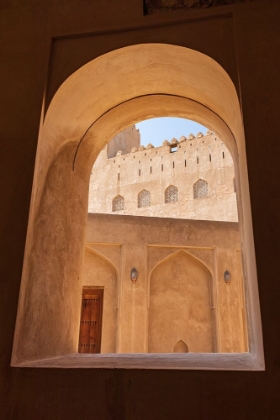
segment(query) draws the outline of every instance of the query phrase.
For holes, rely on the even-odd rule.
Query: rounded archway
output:
[[[174,45],[147,44],[127,47],[107,53],[82,67],[70,76],[57,91],[50,105],[40,128],[22,280],[13,353],[13,365],[22,361],[75,353],[79,324],[81,277],[90,170],[97,156],[106,143],[121,130],[138,121],[155,116],[180,116],[195,120],[215,131],[224,141],[231,152],[236,166],[239,203],[241,195],[243,206],[239,210],[243,239],[249,262],[247,272],[255,278],[255,269],[253,244],[243,125],[237,94],[231,79],[221,66],[211,58],[196,51]]]

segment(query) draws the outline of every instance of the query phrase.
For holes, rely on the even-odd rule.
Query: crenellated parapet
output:
[[[202,138],[211,136],[214,134],[213,132],[208,130],[205,135],[201,132],[198,132],[195,137],[195,135],[191,133],[186,137],[187,136],[182,136],[178,139],[174,138],[171,139],[171,141],[165,140],[162,142],[162,146],[156,147],[151,143],[150,143],[146,146],[140,145],[139,147],[135,147],[135,145],[131,150],[130,154],[133,154],[140,151],[155,149],[160,153],[167,153],[169,152],[168,148],[171,148],[178,147],[178,145],[188,141],[190,141],[198,139],[202,139]],[[116,156],[120,156],[124,154],[127,156],[129,153],[125,153],[121,150],[119,150],[116,154]]]

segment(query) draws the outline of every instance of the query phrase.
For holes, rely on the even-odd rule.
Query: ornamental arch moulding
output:
[[[94,367],[121,367],[151,368],[155,367],[187,369],[191,368],[242,369],[263,369],[262,339],[256,273],[256,269],[246,162],[244,133],[239,102],[233,82],[223,68],[210,57],[196,51],[178,46],[162,44],[139,44],[115,50],[101,56],[83,66],[71,75],[59,88],[53,98],[40,127],[21,286],[12,358],[12,366],[43,366],[46,359],[53,366],[79,367],[83,365]],[[157,360],[148,357],[137,359],[135,355],[110,355],[86,359],[80,356],[73,359],[70,355],[76,354],[79,325],[81,278],[87,210],[88,188],[91,169],[96,158],[107,142],[119,132],[132,124],[151,116],[173,116],[192,119],[206,126],[224,140],[235,162],[240,223],[246,269],[246,289],[253,298],[248,300],[248,320],[250,324],[250,352],[237,359],[232,355],[210,355],[206,359],[199,356],[177,354],[167,359],[159,355]]]

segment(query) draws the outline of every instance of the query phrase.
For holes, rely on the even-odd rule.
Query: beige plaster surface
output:
[[[120,156],[116,147],[116,153],[109,160],[107,155],[116,142],[114,137],[101,152],[94,165],[91,172],[89,191],[89,212],[104,213],[113,213],[112,205],[114,197],[121,195],[124,199],[124,210],[117,210],[117,214],[126,214],[144,216],[170,217],[207,220],[238,221],[236,194],[234,190],[234,183],[235,173],[233,160],[229,151],[222,141],[214,133],[208,132],[206,136],[199,132],[197,136],[185,134],[181,141],[173,139],[177,145],[177,151],[172,153],[169,142],[161,147],[151,148],[139,147],[139,134],[135,139],[129,152],[124,150]],[[207,197],[195,199],[193,189],[194,185],[200,178],[208,182],[208,192]],[[165,203],[165,189],[171,185],[176,186],[178,190],[178,201],[173,203]],[[138,208],[138,195],[144,188],[151,193],[151,206]],[[130,139],[127,132],[133,131],[133,127],[121,133],[123,137]]]
[[[183,340],[187,345],[190,352],[219,352],[226,353],[248,351],[246,319],[244,315],[244,291],[243,274],[241,268],[240,239],[238,223],[190,220],[101,214],[89,214],[86,237],[87,249],[98,249],[98,253],[111,263],[121,256],[121,263],[118,273],[118,291],[119,301],[118,308],[117,353],[170,353],[178,341]],[[107,275],[103,261],[99,259],[85,260],[85,273],[91,273],[91,281],[98,286],[104,285],[105,297],[107,287],[104,282]],[[138,270],[138,278],[135,284],[131,282],[130,274],[132,267]],[[224,273],[227,269],[231,272],[232,280],[229,285],[224,282]],[[87,285],[87,276],[82,282]],[[114,305],[113,300],[106,305]],[[106,338],[104,332],[102,340]],[[109,321],[111,327],[112,317]]]
[[[131,126],[118,133],[108,144],[106,148],[106,152],[107,158],[111,158],[117,155],[120,150],[123,154],[130,153],[132,148],[135,147],[140,148],[140,135],[139,131],[135,126]]]

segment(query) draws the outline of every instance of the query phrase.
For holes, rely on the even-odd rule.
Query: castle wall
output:
[[[90,181],[89,198],[89,212],[106,213],[113,213],[112,202],[117,195],[124,197],[124,209],[116,211],[119,214],[183,218],[209,220],[231,221],[236,222],[238,218],[237,214],[236,195],[234,189],[234,165],[230,153],[223,143],[215,134],[209,132],[204,136],[200,134],[196,137],[189,136],[189,138],[181,137],[181,141],[177,143],[177,151],[170,147],[169,142],[165,141],[163,146],[155,148],[150,145],[146,147],[133,148],[131,153],[119,153],[113,158],[107,160],[106,147],[102,150],[93,167]],[[208,182],[208,197],[194,199],[193,186],[200,178]],[[165,203],[165,189],[171,185],[178,187],[178,202]],[[149,191],[151,195],[151,206],[138,208],[138,194],[144,189]],[[173,140],[173,146],[177,142]]]

